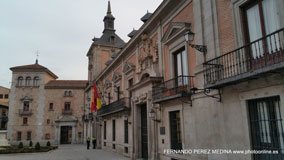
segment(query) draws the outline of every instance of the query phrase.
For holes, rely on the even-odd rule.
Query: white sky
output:
[[[92,42],[92,38],[101,36],[103,29],[103,19],[106,14],[107,8],[107,0],[0,0],[0,86],[10,87],[11,77],[11,72],[9,68],[14,66],[31,64],[35,63],[36,55],[36,51],[39,50],[39,64],[48,68],[53,72],[61,79],[87,79],[87,66],[88,62],[86,54]],[[131,32],[133,28],[138,29],[143,24],[139,19],[148,11],[153,12],[163,0],[111,0],[111,5],[112,13],[115,18],[115,25],[116,33],[125,41],[129,40],[127,34]]]

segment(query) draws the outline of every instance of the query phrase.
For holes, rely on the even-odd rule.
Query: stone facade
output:
[[[283,117],[284,104],[283,99],[284,92],[283,83],[283,36],[283,9],[284,5],[282,1],[272,1],[266,0],[261,7],[275,7],[270,14],[275,16],[272,22],[264,25],[277,24],[276,29],[270,32],[273,35],[262,35],[263,38],[251,43],[247,39],[252,33],[248,32],[244,14],[254,4],[247,0],[185,0],[179,1],[165,0],[149,18],[105,69],[94,77],[104,102],[104,106],[97,113],[97,136],[103,149],[112,150],[134,159],[144,158],[153,159],[184,159],[201,160],[266,159],[283,159],[283,119],[278,119],[275,125],[273,117]],[[261,143],[266,143],[277,148],[279,153],[275,155],[231,154],[174,154],[171,150],[190,149],[223,149],[227,151],[272,149]],[[255,44],[262,43],[269,54],[252,59],[247,58],[262,49],[252,51]],[[195,33],[193,41],[187,41],[184,35],[191,32]],[[128,135],[128,142],[123,141]],[[129,98],[128,103],[122,101]],[[253,119],[257,113],[258,119]],[[261,117],[270,114],[271,117]],[[269,125],[270,129],[262,127]],[[268,122],[263,124],[262,119]],[[266,137],[261,135],[266,133]],[[276,40],[272,40],[274,36]],[[248,46],[244,46],[247,42]]]
[[[10,105],[12,109],[9,111],[8,134],[8,139],[11,144],[18,144],[20,140],[27,145],[30,141],[43,143],[44,145],[48,141],[54,144],[77,143],[82,143],[83,135],[83,129],[82,118],[84,107],[84,91],[87,81],[65,80],[58,80],[56,75],[46,68],[37,63],[35,64],[22,66],[12,67],[12,82],[10,96]]]

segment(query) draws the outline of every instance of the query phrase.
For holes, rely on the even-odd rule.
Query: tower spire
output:
[[[110,1],[108,1],[107,12],[106,17],[105,15],[103,22],[104,20],[104,28],[105,28],[103,32],[109,31],[107,32],[112,32],[116,31],[114,29],[114,21],[115,19],[113,15],[112,16],[111,7]]]
[[[107,12],[108,15],[111,15],[111,6],[110,1],[108,1],[108,5]]]

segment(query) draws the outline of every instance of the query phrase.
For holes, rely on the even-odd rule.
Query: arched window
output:
[[[21,75],[19,78],[18,76],[17,82],[17,86],[22,86],[23,84],[23,77]]]
[[[27,76],[29,77],[26,77],[26,86],[31,86],[31,77]]]
[[[35,86],[39,86],[39,77],[37,75],[35,78],[34,76],[33,85]]]
[[[68,91],[68,95],[71,96],[72,96],[72,92],[70,91]]]

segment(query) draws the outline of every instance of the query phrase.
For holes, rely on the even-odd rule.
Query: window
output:
[[[112,144],[112,148],[115,149],[116,149],[116,145],[114,144]]]
[[[282,119],[283,115],[281,115],[280,99],[280,96],[271,97],[251,100],[247,101],[250,121],[250,126],[252,142],[252,150],[277,150],[280,154],[272,155],[254,155],[254,160],[264,160],[269,159],[280,160],[283,155],[284,151],[284,140],[283,121]]]
[[[107,99],[108,97],[108,104],[110,104],[111,100],[111,95],[109,91],[108,95]]]
[[[277,10],[277,1],[273,0],[254,0],[256,1],[251,1],[243,7],[247,31],[246,29],[246,35],[248,35],[248,37],[246,37],[246,41],[250,43],[275,31],[279,29],[280,29],[279,18],[279,14]],[[253,58],[257,58],[262,57],[266,50],[270,51],[269,53],[277,48],[280,48],[279,40],[279,36],[277,35],[274,37],[266,40],[260,41],[253,43],[251,47],[252,53]],[[265,42],[265,41],[269,41],[270,42]]]
[[[17,141],[21,141],[22,133],[23,132],[18,131],[17,134]]]
[[[66,111],[70,111],[71,109],[71,102],[65,102],[64,109]]]
[[[23,125],[28,125],[28,119],[29,118],[25,117],[23,119]]]
[[[47,119],[47,124],[50,124],[50,119]]]
[[[45,139],[48,140],[50,139],[50,133],[46,133],[45,135]]]
[[[116,139],[116,127],[115,120],[112,120],[112,140],[115,141]]]
[[[128,143],[128,120],[124,120],[124,143]]]
[[[120,86],[117,86],[116,88],[117,100],[120,100]]]
[[[23,104],[23,111],[29,111],[29,107],[30,105],[29,101],[24,101]]]
[[[27,140],[31,140],[31,137],[32,133],[33,132],[29,131],[27,133]]]
[[[0,94],[0,99],[3,99],[3,94]]]
[[[7,99],[9,98],[9,95],[7,94],[6,93],[4,98]]]
[[[35,78],[34,76],[33,85],[35,86],[39,86],[39,77],[37,75]]]
[[[180,114],[180,112],[178,111],[171,111],[173,112],[169,112],[170,120],[169,118],[170,122],[170,135],[171,149],[182,149],[181,131]]]
[[[106,131],[107,133],[106,129],[106,126],[107,124],[105,120],[104,123],[104,139],[106,139]]]
[[[129,88],[133,86],[133,78],[132,78],[128,80],[128,86]]]
[[[129,88],[133,86],[133,78],[132,78],[128,80],[128,86]],[[132,95],[132,91],[129,91],[129,102],[128,102],[131,109],[131,103]]]
[[[53,103],[49,103],[49,110],[52,111],[53,109]]]
[[[128,153],[128,147],[124,147],[124,152],[127,153]]]
[[[26,86],[31,86],[31,77],[26,77]]]
[[[65,97],[71,97],[72,95],[72,91],[65,91],[64,94]]]
[[[18,86],[22,86],[23,84],[23,77],[21,75],[19,78],[18,76],[17,84]]]
[[[186,84],[188,84],[188,78],[187,76],[189,75],[188,70],[188,65],[187,54],[184,48],[181,49],[175,53],[174,54],[174,77],[181,77],[181,79],[178,78],[177,81],[178,86]]]

